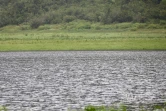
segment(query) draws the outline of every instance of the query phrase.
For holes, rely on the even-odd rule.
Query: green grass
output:
[[[84,109],[76,110],[68,109],[68,111],[128,111],[128,110],[130,111],[131,109],[131,107],[123,104],[119,104],[121,105],[116,106],[118,105],[108,106],[94,106],[90,105],[85,107]],[[166,111],[166,103],[157,103],[153,104],[144,104],[143,106],[143,104],[139,106],[140,107],[136,110],[143,111]],[[0,106],[0,111],[8,111],[6,107],[4,106]],[[134,110],[133,107],[132,110]]]
[[[112,106],[112,107],[98,106],[90,106],[92,105],[85,107],[84,111],[127,111],[127,107],[124,105],[122,105],[119,107]]]
[[[0,106],[0,111],[7,111],[7,108],[4,106]]]
[[[126,111],[131,110],[131,107],[127,106],[128,105],[113,106],[109,107],[111,106],[107,107],[109,106],[94,106],[90,105],[86,107],[85,107],[83,111]],[[140,108],[136,110],[143,111],[166,111],[166,103],[157,103],[155,104],[148,104],[140,106]],[[134,110],[133,108],[132,110]]]
[[[42,50],[166,50],[166,32],[165,28],[164,28],[159,25],[149,24],[151,25],[144,24],[137,24],[127,23],[107,25],[95,24],[87,23],[87,22],[80,24],[82,23],[76,24],[74,21],[74,23],[55,25],[47,25],[41,26],[37,29],[33,29],[32,31],[28,25],[12,26],[8,26],[1,28],[0,29],[0,51],[19,51]],[[159,27],[159,29],[149,28],[152,25],[155,25],[152,27]],[[88,30],[87,27],[91,27]]]

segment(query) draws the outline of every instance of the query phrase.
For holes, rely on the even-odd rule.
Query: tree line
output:
[[[84,20],[92,22],[99,22],[103,24],[109,24],[117,22],[117,23],[126,22],[139,22],[143,23],[148,22],[158,23],[162,20],[166,20],[166,0],[0,0],[0,27],[2,27],[6,25],[16,25],[25,23],[26,24],[31,24],[32,27],[37,28],[39,25],[44,24],[52,24],[67,23],[76,20]]]

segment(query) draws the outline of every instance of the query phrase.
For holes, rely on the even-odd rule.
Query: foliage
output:
[[[43,24],[43,20],[39,18],[36,18],[32,20],[30,24],[31,28],[35,29],[39,27],[39,26]]]
[[[91,22],[99,22],[105,24],[117,23],[126,22],[136,22],[143,23],[152,21],[153,20],[158,22],[156,23],[160,23],[160,20],[165,20],[166,18],[166,0],[49,0],[45,1],[41,0],[0,0],[0,27],[4,27],[3,26],[15,24],[16,25],[20,24],[27,23],[31,24],[32,28],[36,28],[40,26],[41,21],[42,18],[42,23],[45,24],[51,24],[68,23],[77,20],[83,20]],[[40,20],[36,20],[36,19],[40,19]]]

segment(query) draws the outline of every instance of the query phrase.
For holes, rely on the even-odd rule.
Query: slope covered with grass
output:
[[[4,27],[0,29],[0,51],[19,51],[40,50],[166,50],[166,33],[165,26],[161,25],[149,24],[127,23],[115,24],[109,25],[105,25],[87,22],[83,21],[81,22],[76,21],[78,22],[72,22],[67,24],[51,25],[43,25],[36,29],[31,29],[29,25],[9,26]]]

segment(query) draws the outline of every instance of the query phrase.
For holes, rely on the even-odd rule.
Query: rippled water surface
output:
[[[94,105],[109,105],[120,102],[125,103],[141,103],[162,102],[166,101],[166,51],[80,51],[64,52],[58,51],[60,52],[0,52],[0,105],[5,105],[11,111],[58,111],[76,108],[81,108],[89,104]]]

